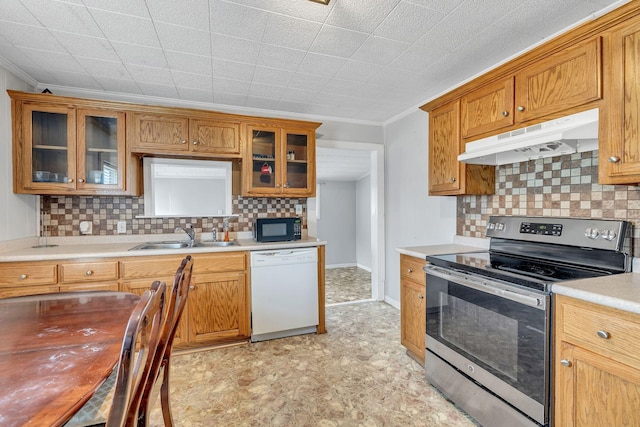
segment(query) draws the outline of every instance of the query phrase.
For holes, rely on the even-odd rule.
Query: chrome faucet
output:
[[[188,235],[189,239],[189,246],[193,246],[195,242],[196,238],[196,230],[193,226],[192,224],[188,224],[183,228],[178,226],[175,230],[176,232],[181,231],[183,231]]]

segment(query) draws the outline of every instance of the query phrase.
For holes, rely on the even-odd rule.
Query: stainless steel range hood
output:
[[[594,150],[598,149],[598,108],[586,111],[497,135],[466,143],[466,151],[458,156],[458,160],[467,163],[489,165],[499,165],[522,162],[528,160]]]

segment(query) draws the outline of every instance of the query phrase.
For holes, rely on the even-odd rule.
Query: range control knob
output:
[[[615,231],[611,230],[603,230],[602,233],[602,237],[607,240],[609,241],[613,241],[617,236],[617,234]]]
[[[593,239],[597,239],[600,235],[600,233],[598,229],[596,228],[589,228],[585,229],[585,236],[588,238]]]

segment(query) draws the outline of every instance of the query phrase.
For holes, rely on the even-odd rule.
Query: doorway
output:
[[[317,144],[316,165],[318,186],[315,198],[308,199],[307,204],[308,213],[307,218],[309,233],[327,242],[327,305],[367,300],[384,300],[384,145],[376,144],[324,140],[318,139]],[[351,291],[347,289],[340,289],[335,292],[337,303],[333,301],[334,292],[330,288],[334,279],[339,283],[345,281],[362,295],[362,281],[367,280],[368,288],[364,298],[349,296]],[[350,209],[348,205],[353,197],[355,206]],[[354,241],[345,241],[346,236],[352,236]],[[346,297],[338,296],[344,290]]]

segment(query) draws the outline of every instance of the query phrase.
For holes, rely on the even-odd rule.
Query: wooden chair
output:
[[[160,339],[163,325],[166,293],[166,286],[164,282],[155,281],[152,285],[150,290],[145,291],[129,319],[123,340],[121,354],[117,365],[112,374],[101,386],[91,399],[66,423],[65,427],[106,425],[106,427],[130,427],[134,425],[129,420],[135,417],[138,412],[139,402],[135,398],[145,386]],[[108,414],[105,421],[104,414],[105,404],[109,405]]]
[[[160,392],[161,404],[164,423],[166,427],[174,426],[170,405],[169,394],[170,362],[172,347],[178,325],[186,304],[190,288],[193,263],[191,256],[187,256],[182,262],[175,275],[173,285],[168,300],[166,318],[160,340],[148,379],[144,388],[138,397],[140,399],[137,423],[138,427],[147,427],[150,410],[155,396],[155,385],[159,378],[162,377]]]

